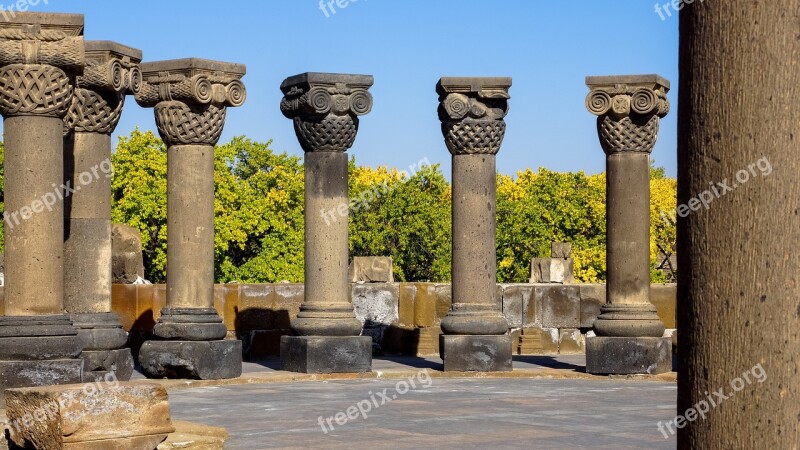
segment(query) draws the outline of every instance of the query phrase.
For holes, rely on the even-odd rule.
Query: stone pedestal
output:
[[[64,312],[63,247],[64,225],[64,196],[68,194],[58,187],[63,183],[63,119],[72,100],[76,76],[82,72],[85,62],[82,15],[17,13],[0,24],[0,113],[4,116],[5,170],[5,284],[4,311],[7,317],[0,319],[0,387],[4,388],[80,381],[81,376],[80,345],[77,332]]]
[[[602,147],[607,156],[607,300],[594,324],[595,333],[600,337],[618,339],[587,342],[587,360],[606,362],[587,365],[589,373],[608,373],[602,371],[610,367],[622,370],[627,367],[637,373],[638,367],[648,367],[653,361],[653,350],[646,352],[636,351],[617,364],[613,359],[621,357],[619,352],[641,348],[641,338],[662,338],[665,328],[650,300],[650,266],[649,249],[650,215],[650,154],[656,142],[660,119],[668,113],[669,105],[666,95],[669,89],[669,82],[656,74],[637,76],[589,77],[586,81],[591,90],[586,103],[587,109],[598,117],[597,127]],[[672,364],[657,365],[662,368]]]
[[[314,343],[329,337],[358,337],[362,330],[361,322],[356,319],[350,297],[351,293],[348,281],[348,196],[347,151],[353,144],[357,134],[360,116],[368,113],[372,106],[372,98],[368,90],[373,84],[372,76],[308,73],[287,78],[280,87],[285,96],[280,104],[283,115],[293,120],[296,133],[305,154],[305,298],[298,315],[291,325],[296,334],[306,337],[315,337]],[[281,353],[302,354],[312,358],[323,357],[324,361],[302,364],[288,363],[293,357],[281,357],[288,364],[283,369],[303,371],[309,367],[335,367],[339,371],[362,372],[364,361],[371,361],[371,345],[364,348],[354,344],[352,349],[365,352],[354,360],[348,357],[339,361],[314,351],[306,352],[308,340],[294,339],[282,344]],[[335,220],[328,219],[331,214]]]
[[[142,57],[141,51],[108,41],[87,41],[85,45],[87,64],[83,75],[77,78],[77,87],[67,115],[64,119],[64,184],[75,191],[65,199],[64,268],[64,306],[78,329],[84,351],[86,382],[111,371],[119,380],[128,381],[133,371],[133,357],[125,348],[127,336],[117,315],[111,313],[112,265],[111,212],[111,177],[113,173],[111,162],[111,136],[120,119],[126,95],[135,94],[140,89],[142,78],[139,67]]]
[[[586,357],[587,373],[598,374],[648,374],[652,375],[671,372],[673,368],[672,359],[672,344],[670,338],[641,337],[637,338],[625,337],[596,337],[586,338]]]
[[[440,356],[444,363],[444,371],[471,372],[499,372],[512,370],[512,337],[508,335],[474,335],[470,336],[462,335],[440,335]]]
[[[241,375],[241,343],[237,341],[223,341],[228,331],[214,308],[213,296],[214,268],[214,148],[222,132],[228,107],[241,106],[245,100],[245,88],[240,80],[246,72],[243,65],[195,59],[186,59],[142,64],[144,82],[135,100],[143,107],[154,107],[157,125],[161,136],[168,148],[167,189],[168,248],[167,261],[167,302],[153,331],[156,340],[145,343],[138,357],[147,375],[155,377],[215,379],[235,377]]]
[[[442,350],[446,370],[484,370],[488,368],[511,370],[505,363],[505,354],[485,352],[482,347],[488,336],[502,336],[508,331],[508,324],[502,313],[501,299],[497,297],[496,276],[496,156],[501,146],[506,127],[504,120],[507,111],[511,78],[442,78],[436,87],[440,98],[439,115],[445,140],[453,161],[452,227],[453,231],[452,308],[441,324],[444,335],[460,337],[442,341],[453,343],[449,351]],[[489,362],[480,361],[487,357],[497,359]],[[510,340],[507,346],[510,355]]]
[[[281,340],[281,346],[280,353],[282,370],[303,373],[365,373],[371,371],[372,363],[372,338],[368,336],[283,336]]]

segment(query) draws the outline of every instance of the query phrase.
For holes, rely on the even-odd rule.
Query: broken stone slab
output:
[[[585,353],[585,337],[579,329],[561,329],[559,332],[559,354],[581,354]]]
[[[556,259],[569,259],[571,256],[571,244],[562,242],[551,242],[551,258]]]
[[[113,373],[116,378],[121,381],[129,381],[132,377],[134,366],[134,362],[131,350],[127,348],[117,350],[97,351],[86,351],[82,352],[81,357],[83,361],[83,382],[99,381],[103,379],[108,375]]]
[[[238,378],[242,373],[242,342],[237,340],[197,341],[163,341],[149,340],[142,345],[139,354],[139,360],[145,375],[151,378],[214,380]]]
[[[284,336],[281,340],[281,370],[300,373],[361,373],[372,372],[372,338],[368,336]]]
[[[356,318],[361,322],[364,327],[371,327],[382,326],[387,327],[399,320],[399,299],[400,293],[398,284],[381,283],[379,284],[358,284],[352,286],[352,302]]]
[[[79,359],[54,359],[50,360],[30,361],[0,361],[0,386],[5,388],[14,387],[20,387],[75,384],[82,382],[82,371],[83,361]]]
[[[586,339],[586,371],[591,374],[614,375],[645,374],[655,375],[672,371],[672,343],[671,338],[639,337],[608,337],[594,336]]]
[[[118,284],[132,284],[139,278],[144,279],[145,276],[143,262],[141,234],[138,229],[125,224],[112,224],[112,261],[113,283]]]
[[[579,328],[580,322],[581,306],[580,285],[571,285],[553,284],[535,286],[534,291],[534,299],[536,307],[537,321],[544,328]]]
[[[176,431],[168,436],[167,440],[158,445],[157,450],[223,450],[224,444],[227,440],[229,436],[228,432],[223,428],[181,421],[173,421]]]
[[[440,356],[443,361],[445,372],[455,371],[460,372],[503,372],[512,370],[512,337],[508,335],[440,335]]]
[[[352,283],[394,283],[393,270],[393,263],[391,257],[354,257],[349,267],[349,281]]]
[[[77,385],[14,389],[5,391],[9,435],[14,444],[22,448],[82,450],[155,448],[176,430],[171,422],[167,392],[163,386],[146,383],[120,383],[115,381]]]
[[[565,284],[576,283],[573,275],[574,267],[574,263],[572,259],[533,258],[531,265],[531,276],[530,283],[534,284],[539,283],[558,283]]]

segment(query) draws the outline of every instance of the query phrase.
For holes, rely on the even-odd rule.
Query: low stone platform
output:
[[[364,336],[326,337],[310,336],[282,336],[281,341],[281,366],[282,370],[293,372],[322,374],[331,373],[366,373],[372,371],[372,338]]]

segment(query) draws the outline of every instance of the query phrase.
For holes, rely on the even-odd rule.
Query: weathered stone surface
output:
[[[326,336],[322,337],[306,336],[284,336],[281,340],[281,370],[302,373],[362,373],[372,371],[372,338],[367,336]]]
[[[274,323],[273,327],[276,329],[291,329],[291,322],[297,318],[305,297],[304,293],[305,289],[303,284],[280,283],[274,286],[274,298],[272,304]]]
[[[559,354],[581,354],[585,353],[585,336],[581,334],[580,330],[576,329],[561,329],[559,332]]]
[[[580,324],[580,287],[576,285],[555,285],[545,285],[535,286],[534,292],[538,321],[543,328],[578,328]]]
[[[142,251],[141,236],[139,230],[125,224],[113,224],[111,233],[112,241],[112,279],[114,284],[132,284],[139,278],[144,279],[145,275],[144,271]]]
[[[528,285],[502,285],[502,291],[503,313],[508,323],[510,328],[520,328],[526,324],[525,318],[527,311],[526,306],[533,304],[530,302],[533,292],[533,287]]]
[[[349,267],[349,282],[354,283],[394,283],[392,257],[354,257]]]
[[[551,258],[558,259],[567,259],[571,257],[571,252],[572,248],[570,243],[558,242],[551,242]]]
[[[521,354],[520,352],[520,348],[522,333],[522,328],[515,328],[508,331],[511,338],[512,355],[517,355]]]
[[[636,338],[626,337],[605,337],[597,336],[586,339],[586,356],[587,372],[593,374],[658,374],[672,371],[672,344],[670,338],[663,338],[641,337]]]
[[[601,307],[606,304],[606,284],[581,284],[580,287],[580,328],[591,328],[601,312]]]
[[[431,356],[440,354],[440,336],[442,335],[442,331],[441,327],[428,327],[426,328],[418,328],[414,330],[412,355],[417,356]]]
[[[82,382],[82,367],[83,363],[81,359],[50,359],[38,361],[0,361],[0,387],[7,388],[73,384]]]
[[[240,291],[236,321],[236,328],[237,332],[244,334],[252,330],[266,330],[275,328],[275,313],[274,309],[275,293],[275,285],[267,284],[245,284],[241,286]]]
[[[401,283],[399,290],[398,321],[398,325],[401,327],[414,327],[415,299],[417,292],[417,286],[412,283]]]
[[[676,317],[677,295],[677,284],[653,284],[650,288],[650,300],[656,308],[659,316],[667,329],[673,329],[677,328]]]
[[[165,441],[158,445],[157,450],[223,450],[224,444],[227,440],[229,436],[228,432],[223,428],[181,421],[174,421],[175,432],[169,435]]]
[[[453,300],[452,295],[452,284],[442,284],[436,286],[435,290],[436,298],[436,313],[434,325],[439,325],[448,314],[451,308]]]
[[[236,378],[242,375],[242,341],[234,340],[202,341],[159,341],[151,340],[144,343],[140,349],[139,360],[145,375],[152,378],[189,379],[212,380]]]
[[[545,329],[538,327],[527,327],[522,329],[522,333],[520,340],[519,350],[521,355],[544,355],[557,354],[559,351],[559,330],[554,328],[549,329]]]
[[[83,351],[80,358],[84,361],[83,370],[83,382],[97,381],[109,373],[113,373],[117,380],[122,381],[130,381],[134,368],[134,360],[130,349],[125,348],[117,350],[89,351]]]
[[[533,258],[531,265],[531,274],[530,283],[557,283],[566,284],[576,282],[573,275],[574,267],[574,263],[572,259],[538,258]]]
[[[488,336],[472,335],[441,335],[440,340],[440,351],[444,364],[444,371],[473,372],[489,372],[512,371],[512,338],[508,335],[492,335]]]
[[[436,285],[429,283],[416,283],[416,294],[414,304],[414,325],[417,327],[430,327],[438,325],[441,319],[437,319],[437,298]]]
[[[400,293],[398,284],[381,283],[379,284],[356,284],[352,286],[352,302],[356,318],[361,322],[364,327],[373,327],[380,326],[387,327],[399,319],[399,299]]]
[[[175,430],[171,422],[167,392],[163,387],[153,384],[116,382],[81,385],[18,389],[6,391],[6,410],[9,422],[9,434],[14,443],[22,447],[30,446],[42,449],[69,449],[154,448]]]

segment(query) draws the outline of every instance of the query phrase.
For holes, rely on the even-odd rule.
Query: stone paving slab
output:
[[[477,379],[423,378],[416,378],[417,387],[400,396],[401,381],[374,379],[209,387],[175,391],[170,394],[173,417],[226,428],[230,434],[226,449],[310,448],[520,448],[543,449],[582,448],[605,449],[673,449],[676,445],[675,437],[666,440],[657,428],[658,421],[669,421],[676,413],[676,385],[670,382],[617,380]],[[358,412],[347,420],[347,409],[360,404],[366,411],[367,402],[373,405],[365,417]],[[336,414],[348,421],[343,426],[336,423]],[[384,401],[379,392],[390,400]],[[380,406],[374,407],[374,398]]]

